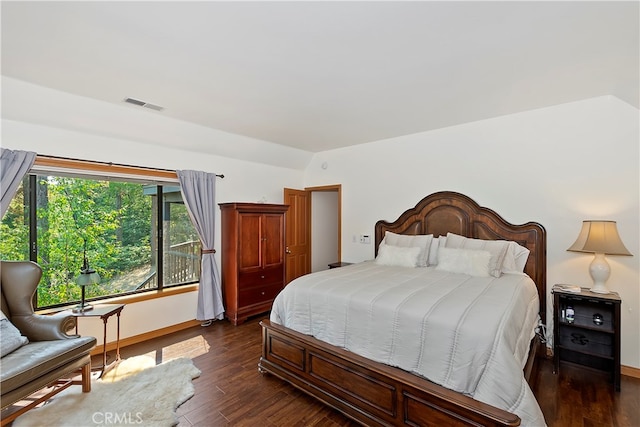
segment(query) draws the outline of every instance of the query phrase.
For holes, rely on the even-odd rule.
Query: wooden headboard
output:
[[[416,206],[407,210],[396,220],[392,222],[381,220],[375,224],[375,251],[377,256],[378,247],[385,235],[386,231],[408,235],[432,234],[436,237],[445,236],[449,232],[468,237],[489,240],[512,240],[529,249],[530,254],[525,267],[525,273],[531,277],[537,286],[540,302],[540,315],[543,323],[546,323],[546,231],[543,226],[535,222],[530,222],[520,225],[515,225],[508,222],[491,209],[482,207],[469,197],[459,193],[446,191],[431,194],[418,202]]]

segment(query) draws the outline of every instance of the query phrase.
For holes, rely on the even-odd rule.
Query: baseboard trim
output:
[[[621,375],[623,375],[636,378],[640,378],[640,369],[638,368],[622,365],[621,368]]]
[[[191,320],[174,325],[141,334],[123,339],[120,340],[120,348],[139,343],[148,340],[193,327],[201,324],[201,321],[195,320]],[[91,353],[91,355],[101,355],[103,352],[103,345],[98,345]],[[106,343],[107,351],[111,351],[116,349],[116,341]]]

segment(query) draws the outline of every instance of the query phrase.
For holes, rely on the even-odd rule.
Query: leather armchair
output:
[[[34,312],[32,301],[42,274],[41,268],[35,262],[21,261],[0,261],[0,273],[1,305],[2,311],[16,328],[30,341],[26,344],[0,359],[0,384],[3,415],[2,420],[3,426],[27,410],[45,400],[49,399],[52,395],[73,384],[81,384],[83,392],[89,392],[91,388],[91,351],[96,345],[96,337],[83,337],[67,334],[75,326],[76,318],[68,313],[58,313],[54,315],[41,315]],[[38,391],[47,387],[63,378],[75,377],[76,371],[81,371],[81,381],[68,380],[58,387],[30,404],[6,416],[4,413],[6,408]]]

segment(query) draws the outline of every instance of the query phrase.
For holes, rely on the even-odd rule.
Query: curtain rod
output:
[[[151,175],[160,173],[162,175],[173,178],[177,178],[177,174],[175,170],[156,168],[134,166],[109,162],[104,162],[53,156],[38,154],[35,161],[35,165],[46,166],[70,167],[73,168],[74,166],[78,168],[90,165],[96,166],[100,169],[106,169],[110,168],[121,169],[127,169],[131,172],[137,172],[141,175]],[[224,178],[224,174],[216,174],[215,177]]]

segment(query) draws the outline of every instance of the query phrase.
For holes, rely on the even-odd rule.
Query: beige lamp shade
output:
[[[624,255],[631,256],[631,254],[624,245],[618,233],[617,226],[615,221],[599,221],[587,220],[583,222],[581,231],[577,239],[570,248],[566,249],[569,251],[592,253],[601,253],[607,255]]]
[[[610,292],[605,284],[610,275],[610,267],[604,255],[632,255],[626,248],[622,242],[618,233],[615,221],[589,221],[583,221],[582,229],[575,243],[566,250],[575,252],[594,253],[594,258],[590,265],[589,271],[594,283],[591,289],[592,292],[605,294]]]

